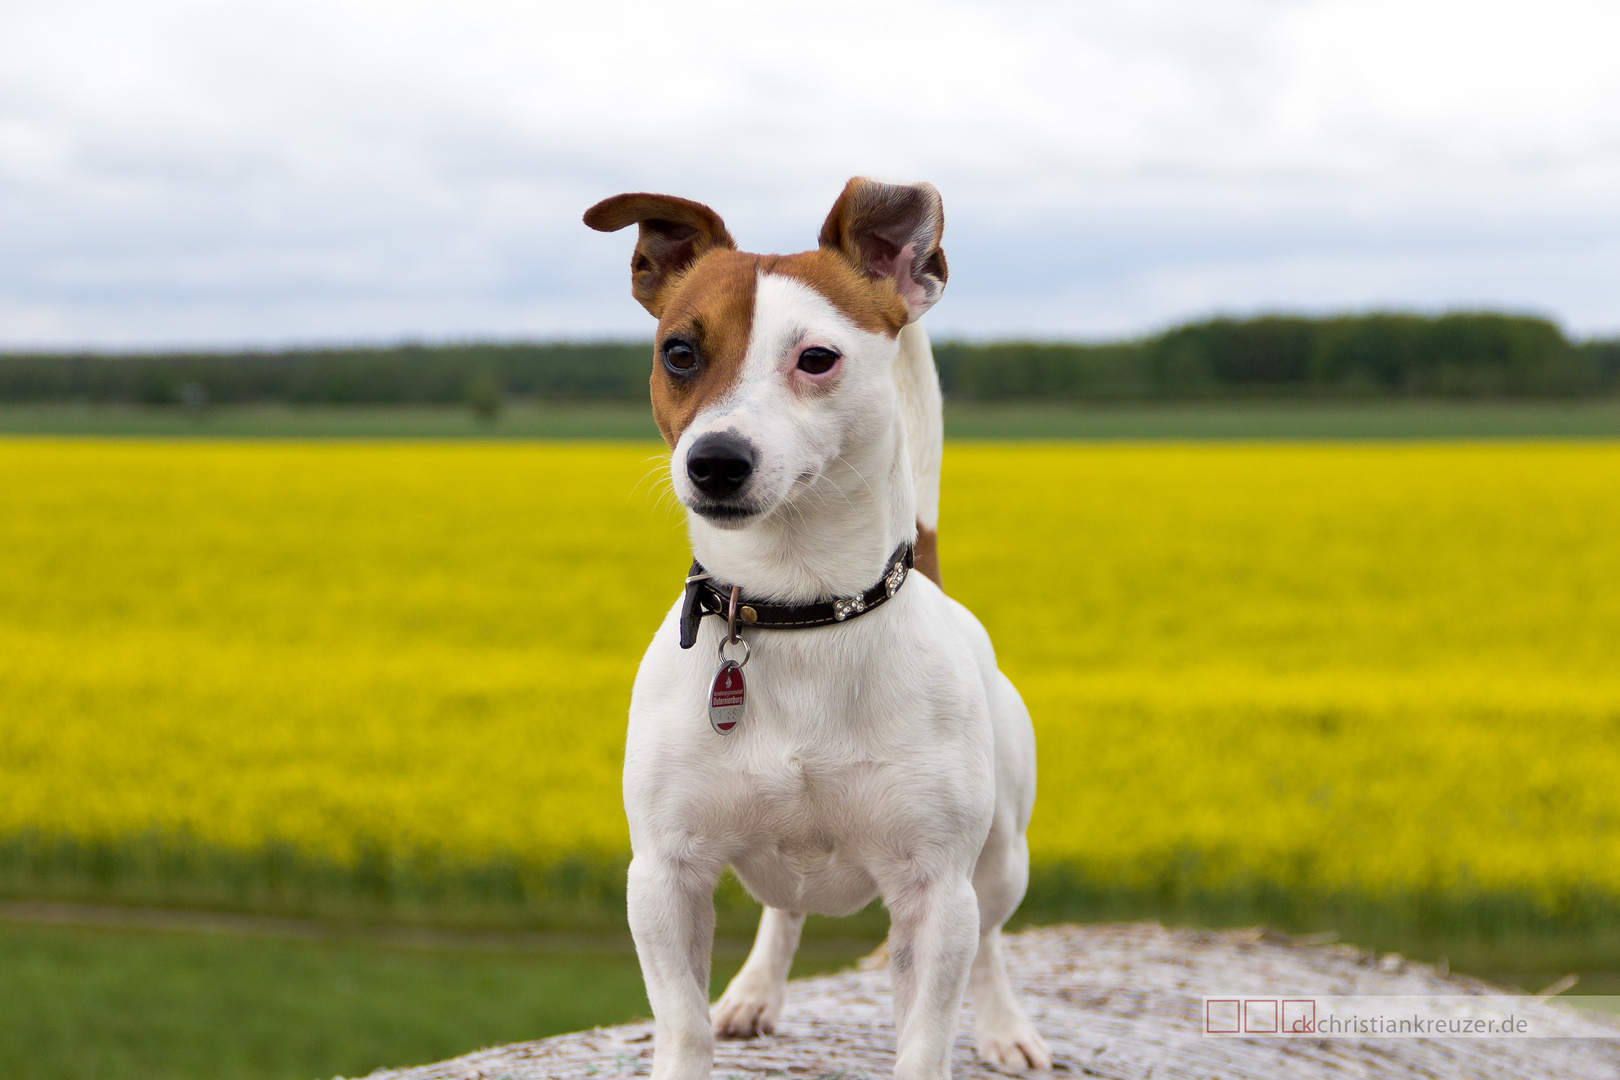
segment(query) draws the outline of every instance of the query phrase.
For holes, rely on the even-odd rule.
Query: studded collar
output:
[[[914,564],[914,544],[905,541],[892,553],[878,582],[861,594],[800,604],[773,604],[738,597],[735,618],[736,626],[767,629],[798,629],[825,626],[845,622],[883,604],[897,593]],[[709,615],[716,615],[730,622],[733,589],[717,583],[695,559],[687,577],[680,627],[682,649],[689,649],[695,644],[701,619]]]

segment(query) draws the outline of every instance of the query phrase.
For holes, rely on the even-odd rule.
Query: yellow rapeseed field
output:
[[[947,588],[980,613],[1036,718],[1042,787],[1030,836],[1036,861],[1069,864],[1129,886],[1176,864],[1213,887],[1243,881],[1365,890],[1620,892],[1620,444],[954,445],[947,448],[942,543]],[[620,854],[627,846],[617,782],[630,681],[644,644],[676,592],[687,561],[681,519],[657,493],[657,446],[0,440],[0,834],[102,840],[168,833],[243,852],[274,842],[343,862],[368,849],[433,853],[460,862]]]

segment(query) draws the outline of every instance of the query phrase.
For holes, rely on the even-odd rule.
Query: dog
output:
[[[1048,1070],[1052,1055],[1010,991],[1000,948],[1000,928],[1021,902],[1029,874],[1025,832],[1035,796],[1035,746],[1030,717],[976,617],[942,591],[937,549],[938,488],[943,436],[940,389],[928,337],[917,320],[941,297],[947,279],[941,198],[930,184],[892,185],[855,177],[833,204],[814,250],[788,256],[743,254],[714,210],[687,199],[636,192],[595,204],[583,220],[599,232],[639,226],[631,267],[631,294],[658,320],[651,388],[654,419],[669,448],[673,490],[687,510],[694,569],[641,661],[630,704],[623,783],[633,856],[628,875],[628,916],[655,1021],[653,1076],[659,1080],[709,1078],[716,1037],[748,1037],[773,1032],[806,913],[850,915],[880,896],[890,913],[889,955],[897,1038],[896,1078],[947,1078],[963,997],[971,996],[978,1056],[994,1065]],[[727,865],[765,907],[750,956],[711,1010],[708,995],[716,886]]]

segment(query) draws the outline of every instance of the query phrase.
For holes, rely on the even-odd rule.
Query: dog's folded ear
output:
[[[735,249],[736,245],[718,214],[706,205],[673,196],[645,193],[627,193],[604,199],[585,212],[583,222],[596,231],[613,232],[638,223],[639,236],[632,258],[632,296],[657,318],[661,313],[660,293],[671,280],[705,253],[716,248]]]
[[[942,296],[948,274],[946,259],[940,246],[944,225],[942,201],[932,184],[892,185],[857,176],[849,181],[824,223],[819,238],[820,247],[838,250],[857,267],[874,277],[893,280],[914,322]]]

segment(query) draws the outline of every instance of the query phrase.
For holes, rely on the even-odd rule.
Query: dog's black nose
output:
[[[696,440],[689,451],[687,461],[688,476],[695,487],[705,494],[715,498],[724,498],[735,494],[742,488],[753,471],[755,455],[752,444],[733,433],[707,433]]]

